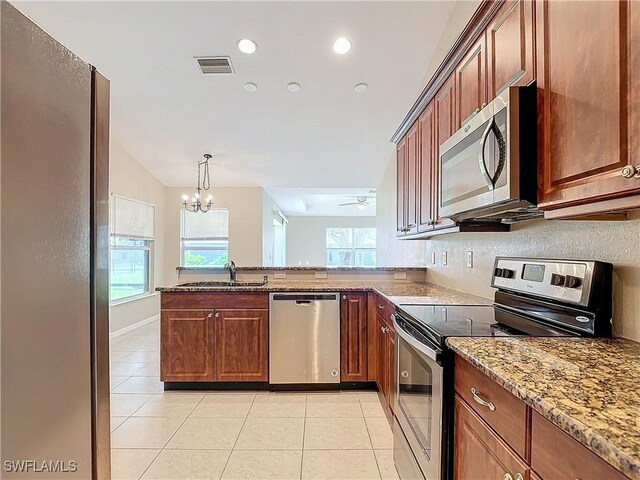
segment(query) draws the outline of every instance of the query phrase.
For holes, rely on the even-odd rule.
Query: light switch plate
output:
[[[285,279],[286,277],[286,272],[274,272],[274,278],[277,279]]]
[[[394,279],[399,280],[404,280],[408,277],[407,276],[406,272],[395,272],[394,275]]]
[[[466,257],[465,255],[466,261],[466,267],[469,268],[473,268],[473,251],[466,251]]]
[[[327,277],[327,272],[316,272],[315,275],[315,279],[326,279]]]
[[[433,251],[431,253],[431,262],[434,266],[436,263],[436,253],[437,252]]]
[[[442,254],[442,265],[446,266],[448,261],[448,256],[446,251],[443,251]]]

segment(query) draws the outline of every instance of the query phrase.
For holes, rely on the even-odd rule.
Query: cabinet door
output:
[[[395,342],[395,331],[391,328],[385,335],[387,352],[385,356],[385,359],[387,363],[387,390],[388,408],[393,413],[395,409],[396,387],[395,385],[396,381],[396,365]]]
[[[382,403],[388,416],[389,415],[388,408],[388,375],[389,377],[388,366],[387,335],[385,332],[386,324],[380,315],[377,315],[377,332],[378,372],[377,381],[378,389],[382,398]]]
[[[637,6],[634,1],[619,1],[567,2],[545,1],[536,3],[536,33],[538,72],[537,78],[542,112],[539,134],[540,195],[539,204],[547,209],[577,205],[612,199],[640,193],[640,178],[624,178],[622,172],[627,165],[640,163],[629,155],[633,149],[637,155],[638,80],[629,76],[637,73]]]
[[[529,477],[530,471],[525,462],[515,455],[503,441],[456,395],[454,410],[454,480],[498,479],[506,478],[507,473],[514,479],[519,472],[525,480]]]
[[[485,105],[487,101],[486,96],[486,57],[485,36],[483,35],[470,50],[460,63],[456,69],[456,97],[457,115],[458,123],[454,129],[455,131]]]
[[[260,309],[223,309],[215,311],[215,381],[268,381],[268,310]]]
[[[341,307],[341,381],[345,382],[356,381],[366,381],[368,376],[367,367],[367,349],[368,345],[367,340],[367,297],[366,293],[349,293],[342,296]]]
[[[407,172],[406,165],[407,157],[406,153],[407,149],[407,139],[406,137],[398,144],[397,151],[396,187],[397,197],[397,227],[396,236],[405,236],[407,223],[406,218],[407,192],[405,187],[407,182],[405,177]]]
[[[435,144],[435,123],[434,106],[431,102],[418,119],[418,123],[419,133],[418,137],[420,141],[418,171],[418,196],[419,200],[418,227],[418,231],[423,232],[433,229],[435,216],[434,207],[434,198],[437,187],[436,180],[434,176],[437,158]]]
[[[455,225],[450,219],[440,217],[439,211],[440,167],[439,155],[440,145],[445,141],[451,137],[456,130],[457,122],[455,102],[455,76],[453,73],[443,85],[435,96],[433,101],[435,118],[435,136],[434,171],[433,173],[435,185],[434,197],[436,222],[434,228],[445,228]]]
[[[419,155],[419,130],[417,122],[409,131],[407,135],[407,155],[406,166],[407,170],[406,177],[406,196],[407,200],[406,211],[406,229],[409,234],[417,232],[418,208],[418,177]]]
[[[533,8],[534,4],[532,0],[509,0],[504,3],[487,29],[487,66],[488,100],[493,99],[503,90],[510,85],[527,85],[535,78],[534,69],[534,41]]]
[[[629,22],[628,31],[630,35],[629,50],[628,48],[630,62],[629,75],[629,130],[629,139],[630,143],[629,158],[630,163],[636,167],[640,167],[640,2],[636,1],[631,1],[629,5]]]
[[[161,314],[161,347],[161,381],[214,381],[213,346],[213,319],[214,315],[212,310],[163,310]]]

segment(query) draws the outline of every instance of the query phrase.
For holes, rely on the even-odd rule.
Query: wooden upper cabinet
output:
[[[418,127],[419,133],[418,137],[420,142],[418,169],[418,196],[419,200],[418,211],[418,231],[423,232],[433,229],[435,217],[434,198],[437,188],[437,180],[434,175],[436,167],[435,163],[437,159],[435,144],[436,133],[435,130],[436,126],[435,119],[434,106],[431,102],[418,119]]]
[[[268,310],[262,309],[222,309],[216,311],[214,316],[215,326],[215,381],[268,381]]]
[[[213,345],[213,320],[214,314],[212,310],[165,310],[161,314],[161,381],[214,381]]]
[[[546,209],[572,206],[640,194],[640,178],[623,178],[623,168],[640,164],[638,156],[638,22],[637,2],[623,1],[580,2],[546,1],[536,2],[537,79],[541,101],[542,114],[539,130],[540,205]]]
[[[480,109],[487,103],[486,86],[486,40],[484,34],[473,46],[457,67],[455,72],[456,78],[456,97],[457,117],[458,123],[455,124],[454,132]]]
[[[347,293],[342,296],[341,305],[341,381],[345,382],[356,381],[366,381],[368,377],[367,364],[368,364],[367,317],[368,312],[367,305],[367,293]]]
[[[406,233],[411,234],[417,232],[418,216],[418,179],[419,155],[419,131],[417,122],[409,131],[407,135],[407,158],[405,163],[407,171],[405,176],[406,180],[405,186],[407,202],[406,211]]]
[[[440,145],[445,141],[450,138],[457,129],[456,88],[456,77],[453,73],[442,86],[434,97],[433,104],[435,118],[434,139],[435,152],[434,153],[434,164],[433,177],[434,193],[433,197],[435,217],[435,228],[449,227],[454,225],[454,222],[449,219],[440,217],[439,212],[439,190],[440,164],[439,157]]]
[[[396,175],[396,190],[397,196],[396,200],[397,210],[397,228],[396,233],[399,237],[406,233],[406,211],[407,203],[406,178],[405,178],[407,170],[406,165],[407,138],[406,137],[398,144],[397,151],[397,155],[396,160],[397,164]]]
[[[507,0],[500,9],[486,30],[487,52],[487,66],[488,100],[494,99],[502,90],[511,85],[527,85],[535,79],[534,64],[534,39],[533,10],[534,4],[532,0]]]
[[[530,469],[525,462],[516,455],[467,405],[457,394],[454,403],[454,466],[453,479],[458,480],[464,480],[517,478],[518,472],[524,480],[529,478]]]

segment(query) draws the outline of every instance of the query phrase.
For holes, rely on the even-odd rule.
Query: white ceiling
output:
[[[166,186],[191,186],[195,183],[196,163],[205,151],[213,153],[212,185],[237,186],[336,188],[341,187],[376,187],[394,148],[389,139],[419,93],[427,66],[454,5],[454,1],[426,2],[55,2],[18,2],[14,4],[82,58],[91,63],[111,80],[112,136]],[[230,55],[236,75],[202,76],[193,56]],[[340,56],[331,51],[333,42],[339,35],[349,38],[354,46],[348,54]],[[240,54],[235,43],[244,36],[258,42],[258,51],[252,55]],[[285,86],[294,80],[302,85],[302,91],[290,94]],[[367,93],[355,93],[354,86],[361,81],[370,84]],[[245,82],[257,83],[259,90],[253,94],[242,89]]]
[[[374,192],[367,188],[266,188],[267,192],[275,201],[286,215],[293,216],[376,216],[376,201]],[[339,204],[356,202],[356,196],[363,196],[374,197],[368,199],[369,205],[364,209],[359,209],[356,205],[344,206]]]

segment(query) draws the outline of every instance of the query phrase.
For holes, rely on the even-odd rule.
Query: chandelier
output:
[[[198,162],[198,182],[195,195],[191,199],[191,203],[188,203],[189,199],[188,195],[183,195],[182,200],[183,207],[190,212],[199,212],[206,213],[212,208],[212,199],[211,194],[207,196],[206,201],[202,204],[201,193],[203,189],[205,191],[210,189],[209,164],[209,160],[213,156],[209,154],[204,154],[204,160]]]

